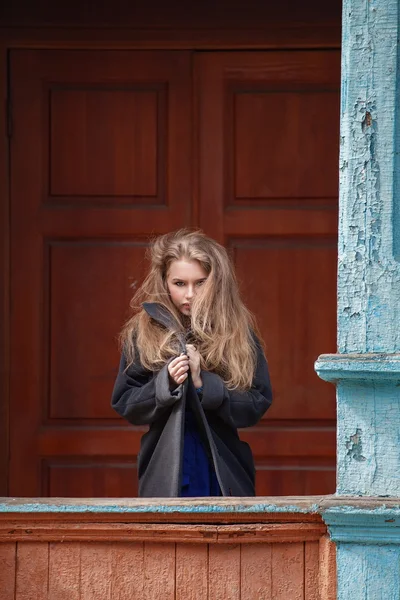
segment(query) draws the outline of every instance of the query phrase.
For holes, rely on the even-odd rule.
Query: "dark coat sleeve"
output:
[[[174,404],[182,398],[183,386],[178,386],[172,393],[169,388],[169,377],[167,364],[158,372],[154,374],[143,367],[138,360],[126,369],[126,356],[122,354],[117,377],[112,395],[111,404],[117,413],[134,425],[151,424],[166,413]]]
[[[271,404],[272,400],[272,393],[267,362],[264,353],[258,340],[256,338],[257,358],[256,369],[252,385],[250,389],[246,391],[228,390],[223,381],[217,374],[205,371],[200,372],[203,384],[202,401],[202,405],[205,411],[213,411],[225,421],[233,425],[238,428],[243,427],[249,427],[255,425],[267,410]]]

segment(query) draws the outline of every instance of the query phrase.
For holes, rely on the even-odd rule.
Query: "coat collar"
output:
[[[143,308],[147,313],[150,317],[170,331],[174,332],[180,344],[183,352],[186,347],[185,337],[177,320],[171,312],[163,305],[159,303],[155,302],[144,302],[142,305]]]

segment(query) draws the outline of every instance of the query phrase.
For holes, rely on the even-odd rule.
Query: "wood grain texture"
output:
[[[211,545],[209,547],[209,598],[216,600],[240,600],[240,545],[229,545],[225,546]]]
[[[208,561],[209,549],[208,545],[186,544],[182,544],[178,543],[176,547],[176,600],[208,600]]]
[[[241,544],[241,600],[253,600],[257,599],[270,600],[272,591],[272,544],[255,545],[249,544]]]
[[[111,498],[124,497],[137,497],[138,484],[136,456],[132,456],[120,461],[102,457],[88,457],[76,460],[72,459],[42,461],[42,481],[43,491],[51,497],[103,497],[107,493]],[[87,437],[96,436],[95,431]]]
[[[112,546],[112,598],[119,600],[143,600],[144,594],[144,545],[141,543],[119,543]]]
[[[334,472],[329,459],[322,465],[321,474],[309,464],[298,465],[280,462],[291,448],[301,448],[319,458],[336,456],[334,436],[322,428],[321,422],[329,420],[333,433],[335,422],[335,401],[334,388],[319,380],[313,368],[314,360],[329,347],[333,353],[336,348],[337,189],[337,169],[340,74],[340,52],[282,52],[271,52],[202,54],[198,59],[200,96],[199,105],[199,225],[210,235],[227,246],[231,252],[245,302],[256,317],[261,336],[265,342],[275,400],[266,416],[269,432],[255,426],[242,434],[251,447],[257,446],[256,461],[259,471],[256,481],[256,495],[333,493],[335,489]],[[273,472],[265,464],[271,456],[276,457]],[[326,107],[336,118],[327,122],[324,115]],[[309,424],[301,431],[302,421],[311,420]],[[314,130],[310,124],[322,123]],[[286,431],[284,421],[290,423]]]
[[[272,600],[304,600],[304,543],[294,543],[292,544],[277,544],[272,546],[272,571],[273,575],[272,588]]]
[[[336,555],[336,546],[330,539],[328,533],[327,535],[322,536],[319,543],[319,586],[320,600],[336,600],[337,596],[337,578]]]
[[[336,600],[336,575],[335,546],[324,533],[319,540],[287,543],[275,537],[272,543],[257,541],[238,544],[219,543],[216,535],[211,543],[181,543],[180,538],[185,529],[180,525],[175,527],[176,543],[170,543],[172,529],[162,542],[87,541],[67,542],[61,529],[58,542],[23,542],[16,544],[5,542],[0,545],[0,600],[130,600]],[[234,540],[241,525],[236,525],[232,530]],[[228,527],[223,528],[228,540]]]
[[[138,88],[130,87],[123,89],[119,86],[98,87],[89,85],[79,89],[54,89],[51,94],[51,132],[50,203],[92,203],[95,196],[97,202],[120,204],[163,204],[166,143],[157,137],[166,135],[164,86],[149,85],[142,85]],[[118,147],[114,148],[116,138],[119,142]]]
[[[144,591],[143,600],[175,600],[175,543],[160,544],[156,543],[145,543],[144,548]]]
[[[144,267],[143,255],[149,236],[186,226],[190,215],[192,124],[192,69],[190,52],[111,52],[100,50],[91,52],[23,49],[11,51],[10,62],[13,114],[16,124],[11,147],[11,289],[13,308],[11,319],[10,432],[10,491],[11,495],[36,496],[50,494],[97,496],[127,496],[134,491],[125,470],[120,476],[115,468],[96,471],[97,464],[78,491],[70,480],[71,492],[61,486],[62,466],[41,471],[41,458],[56,464],[65,455],[70,456],[78,429],[85,432],[86,441],[71,463],[63,463],[77,481],[82,471],[79,467],[94,452],[87,429],[97,438],[98,429],[103,429],[114,447],[120,434],[114,423],[123,424],[110,407],[110,396],[120,362],[116,336],[126,318],[133,287],[139,287]],[[142,429],[130,428],[131,445],[119,454],[123,462],[128,457],[133,464]],[[88,348],[86,342],[101,330],[109,342]],[[72,150],[78,148],[91,159],[87,180],[81,159]],[[43,429],[55,433],[50,444],[41,442]],[[23,309],[27,287],[31,297],[28,310]],[[143,158],[154,166],[147,172],[141,162]],[[108,459],[107,449],[104,445],[97,455]],[[102,114],[103,118],[95,118],[93,101]],[[72,378],[64,377],[67,370],[76,373]],[[64,328],[66,309],[70,326]],[[21,378],[21,364],[25,364],[26,373]],[[94,179],[95,171],[105,174]],[[127,129],[128,121],[136,131]],[[22,410],[27,419],[19,418]]]
[[[47,600],[48,581],[49,548],[47,543],[24,542],[26,543],[17,544],[17,556],[16,589],[15,600]]]
[[[0,582],[1,600],[15,600],[15,580],[16,558],[16,553],[17,543],[2,543],[0,546]]]
[[[121,600],[141,600],[143,596],[143,544],[139,543],[97,544],[84,544],[63,542],[50,544],[49,567],[49,595],[51,600],[82,600],[88,598],[117,598]]]
[[[214,543],[230,545],[236,542],[241,543],[259,543],[317,541],[325,533],[326,529],[321,523],[288,523],[225,525],[174,524],[134,523],[73,523],[69,524],[49,522],[45,523],[14,523],[11,530],[8,524],[0,521],[0,540],[8,542],[13,541],[58,541],[61,536],[64,541],[133,542],[163,542],[198,543],[203,544]]]
[[[319,541],[305,541],[304,558],[304,600],[320,600],[319,591]]]
[[[97,600],[100,598],[103,600],[111,600],[112,580],[112,565],[111,556],[113,547],[111,543],[101,543],[96,542],[92,543],[81,543],[81,598],[85,600]]]
[[[52,600],[81,600],[80,586],[81,552],[81,544],[77,542],[63,542],[62,544],[58,543],[49,543],[49,598]]]
[[[40,495],[121,497],[138,493],[124,464],[135,463],[142,429],[115,427],[120,422],[110,408],[109,399],[118,364],[115,336],[126,316],[131,287],[139,285],[147,236],[190,224],[199,225],[221,242],[234,247],[237,268],[250,309],[257,315],[263,336],[274,352],[270,361],[275,400],[268,419],[292,420],[290,436],[278,425],[269,437],[250,428],[246,435],[257,448],[261,476],[257,478],[257,494],[333,492],[333,471],[327,461],[322,477],[310,464],[280,464],[289,449],[294,457],[301,446],[318,457],[334,457],[334,388],[319,381],[312,368],[314,357],[329,350],[335,334],[335,279],[332,264],[336,264],[336,210],[326,210],[325,199],[335,206],[334,150],[338,120],[323,117],[333,106],[338,90],[339,53],[322,51],[205,53],[194,60],[190,51],[77,51],[11,49],[10,62],[15,130],[11,152],[12,201],[11,206],[12,283],[11,412],[12,438],[10,494],[32,496]],[[193,180],[200,190],[198,220],[191,217]],[[303,419],[313,419],[312,436],[296,428]],[[90,346],[100,328],[110,343]],[[273,455],[277,459],[274,472],[262,461]],[[331,432],[321,431],[317,422],[331,420]],[[25,288],[30,289],[31,300],[28,311],[25,306]],[[26,419],[21,422],[16,406],[25,411]],[[326,163],[325,178],[320,172],[320,161]],[[260,269],[268,271],[268,279],[259,277]],[[28,365],[22,379],[20,364]],[[285,178],[290,163],[293,177]],[[25,378],[33,383],[24,389]],[[317,129],[307,126],[314,119]],[[111,456],[120,458],[109,465]]]

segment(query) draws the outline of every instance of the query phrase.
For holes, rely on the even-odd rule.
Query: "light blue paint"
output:
[[[344,599],[359,600],[399,600],[400,586],[400,548],[396,546],[366,546],[359,544],[347,544],[337,543],[338,594],[338,600]]]
[[[322,513],[333,539],[337,542],[338,600],[400,600],[400,517],[398,508],[382,509],[380,513],[355,509],[342,495],[363,496],[398,496],[400,492],[400,177],[400,115],[400,51],[399,46],[400,0],[343,0],[342,78],[340,149],[340,201],[339,226],[338,293],[338,356],[320,356],[315,368],[321,378],[336,383],[338,414],[337,454],[338,462],[337,485],[338,503],[342,496],[343,506],[329,507]]]
[[[394,144],[395,148],[394,181],[394,214],[393,237],[394,258],[398,261],[400,261],[400,111],[397,109],[395,116],[395,131]],[[400,99],[400,44],[398,44],[397,53],[397,69],[396,78],[397,82],[396,91],[396,97]],[[398,31],[400,31],[400,10],[398,16]]]
[[[315,365],[319,377],[337,384],[338,423],[337,450],[338,464],[337,493],[360,495],[400,495],[400,337],[400,264],[395,259],[393,245],[396,227],[394,204],[396,163],[400,148],[395,145],[399,140],[398,124],[400,103],[396,97],[399,86],[399,0],[343,0],[342,84],[340,166],[340,194],[338,284],[338,345],[340,354],[333,356],[321,356]]]
[[[398,60],[399,9],[397,0],[344,0],[343,7],[342,79],[341,112],[339,250],[338,275],[338,344],[340,353],[379,352],[395,352],[400,350],[400,265],[394,258],[393,237],[399,238],[399,206],[394,209],[393,202],[396,192],[394,174],[399,162],[398,149],[394,144],[399,142],[398,114],[400,108],[395,96],[398,88],[397,76],[399,71]]]
[[[127,504],[123,502],[117,503],[87,503],[76,500],[70,503],[25,502],[20,499],[14,501],[4,498],[0,505],[0,513],[96,513],[135,514],[147,513],[161,514],[182,514],[238,513],[317,513],[319,509],[318,503],[307,506],[285,505],[277,505],[272,503],[236,504],[215,504],[208,502],[197,504],[194,499],[186,503],[172,504],[155,504],[137,503]]]
[[[337,384],[338,412],[337,447],[337,493],[341,495],[398,496],[400,492],[400,388],[388,382],[351,382],[343,381]],[[350,451],[354,446],[359,453]]]
[[[341,495],[392,496],[400,496],[400,354],[385,354],[323,355],[317,361],[315,367],[318,374],[322,379],[336,383],[337,391],[338,420],[337,429],[337,493]]]
[[[386,381],[391,382],[396,385],[400,382],[400,353],[365,353],[363,354],[335,354],[321,355],[315,363],[315,369],[320,378],[326,381],[336,383],[344,380],[365,382]]]
[[[323,517],[328,526],[331,537],[337,544],[338,600],[399,600],[400,596],[400,510],[399,506],[388,508],[383,504],[378,508],[370,510],[354,506],[333,506],[323,512]]]
[[[400,545],[400,506],[388,508],[383,504],[378,509],[372,510],[361,509],[356,506],[336,506],[320,510],[324,520],[327,525],[332,540],[336,542],[347,543],[357,543],[369,545]]]

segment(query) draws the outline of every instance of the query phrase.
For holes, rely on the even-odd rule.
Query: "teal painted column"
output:
[[[332,538],[337,545],[338,600],[398,600],[400,593],[400,511],[399,506],[381,506],[377,508],[344,507],[337,501],[335,506],[327,509],[323,514],[324,519],[328,526]]]
[[[338,355],[321,355],[315,365],[320,378],[337,383],[338,421],[338,469],[337,494],[400,496],[400,202],[399,191],[400,141],[399,114],[400,110],[399,37],[399,0],[345,0],[343,6],[342,74],[339,241],[338,280]]]
[[[324,515],[332,538],[337,544],[338,600],[400,600],[400,555],[399,514],[381,518],[377,529],[369,511],[354,512],[357,497],[400,497],[400,160],[400,116],[399,27],[400,0],[343,0],[343,17],[340,164],[339,256],[338,261],[338,354],[319,356],[315,369],[321,378],[336,384],[338,416],[337,439],[337,506]],[[378,503],[385,507],[383,498]]]

